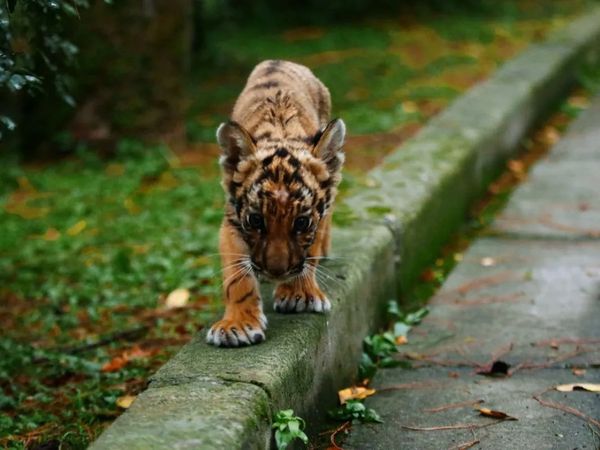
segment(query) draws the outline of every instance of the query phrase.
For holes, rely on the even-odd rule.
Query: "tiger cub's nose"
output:
[[[272,277],[277,278],[281,277],[282,276],[287,272],[287,268],[283,265],[275,265],[277,266],[272,266],[268,268],[268,272]]]

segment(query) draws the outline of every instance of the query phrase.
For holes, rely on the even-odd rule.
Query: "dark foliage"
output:
[[[67,104],[73,106],[74,100],[70,93],[70,81],[69,73],[74,63],[78,48],[67,36],[68,27],[71,21],[79,16],[80,10],[88,6],[88,0],[0,0],[0,95],[2,106],[0,112],[0,139],[7,130],[15,129],[18,119],[18,104],[41,92],[51,92],[55,94]]]

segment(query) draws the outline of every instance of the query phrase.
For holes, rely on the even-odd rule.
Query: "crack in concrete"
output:
[[[492,230],[487,234],[483,235],[482,237],[490,239],[507,240],[520,241],[518,240],[527,241],[527,240],[534,241],[567,242],[585,243],[587,242],[591,243],[600,242],[600,237],[596,237],[590,236],[573,234],[572,236],[560,235],[543,235],[534,233],[518,232],[503,232]]]

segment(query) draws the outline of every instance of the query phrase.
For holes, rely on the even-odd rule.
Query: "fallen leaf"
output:
[[[43,239],[47,241],[52,241],[56,240],[60,238],[61,234],[56,228],[51,228],[47,229],[43,236]]]
[[[132,395],[126,395],[119,397],[116,401],[116,405],[121,408],[124,409],[128,409],[132,404],[136,398],[138,396]]]
[[[395,341],[396,345],[403,345],[408,343],[408,340],[406,336],[404,335],[398,335],[400,336],[396,336]]]
[[[577,368],[573,368],[572,371],[573,374],[577,376],[582,376],[586,374],[586,369]]]
[[[427,268],[421,275],[421,280],[425,282],[431,282],[435,281],[435,271],[430,268]]]
[[[480,264],[484,267],[490,267],[495,265],[496,263],[497,262],[493,259],[495,258],[487,257],[485,257],[480,260]]]
[[[113,358],[102,366],[101,369],[102,372],[115,372],[120,370],[132,360],[137,359],[148,357],[153,355],[159,352],[159,349],[151,350],[145,350],[141,348],[137,345],[136,345],[130,349],[126,350],[119,355]]]
[[[457,446],[456,447],[457,450],[467,450],[480,443],[480,439],[476,439],[471,441],[462,443]]]
[[[165,304],[167,309],[171,309],[184,307],[188,302],[190,297],[190,293],[188,289],[180,288],[175,290],[168,294]]]
[[[547,126],[542,130],[541,135],[542,142],[548,145],[555,145],[558,141],[560,138],[560,134],[557,130],[557,129],[551,126]]]
[[[589,106],[589,99],[583,96],[576,95],[572,96],[568,99],[569,106],[570,105],[579,108],[585,108]]]
[[[373,389],[362,387],[353,386],[342,390],[338,391],[339,400],[341,405],[345,404],[349,400],[354,400],[356,399],[361,400],[373,395],[376,391]]]
[[[414,113],[418,111],[418,106],[415,102],[411,101],[405,101],[400,105],[402,105],[402,109],[407,113]]]
[[[102,372],[115,372],[119,370],[125,366],[128,362],[129,360],[126,358],[122,356],[118,356],[113,358],[102,366],[101,369]]]
[[[556,386],[556,390],[562,392],[583,391],[599,393],[600,391],[600,384],[588,383],[574,383],[570,384],[565,384]]]
[[[486,408],[477,408],[476,410],[482,415],[486,417],[489,417],[497,419],[506,420],[518,420],[518,419],[507,414],[503,412]]]
[[[138,345],[134,345],[131,349],[126,351],[123,355],[129,360],[143,358],[151,356],[155,354],[157,350],[147,350],[143,349]]]
[[[67,230],[67,234],[70,236],[75,236],[82,232],[86,227],[88,223],[84,220],[80,220],[73,225],[69,228]]]
[[[507,165],[509,169],[513,174],[517,176],[521,176],[523,175],[525,171],[525,167],[523,162],[518,160],[510,160]]]

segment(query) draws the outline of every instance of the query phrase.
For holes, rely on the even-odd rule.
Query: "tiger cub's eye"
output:
[[[254,229],[262,229],[264,225],[264,223],[262,215],[257,213],[250,213],[247,220],[250,227]]]
[[[294,222],[293,227],[294,232],[298,233],[305,232],[308,228],[310,224],[310,219],[305,216],[301,216],[296,218]]]

